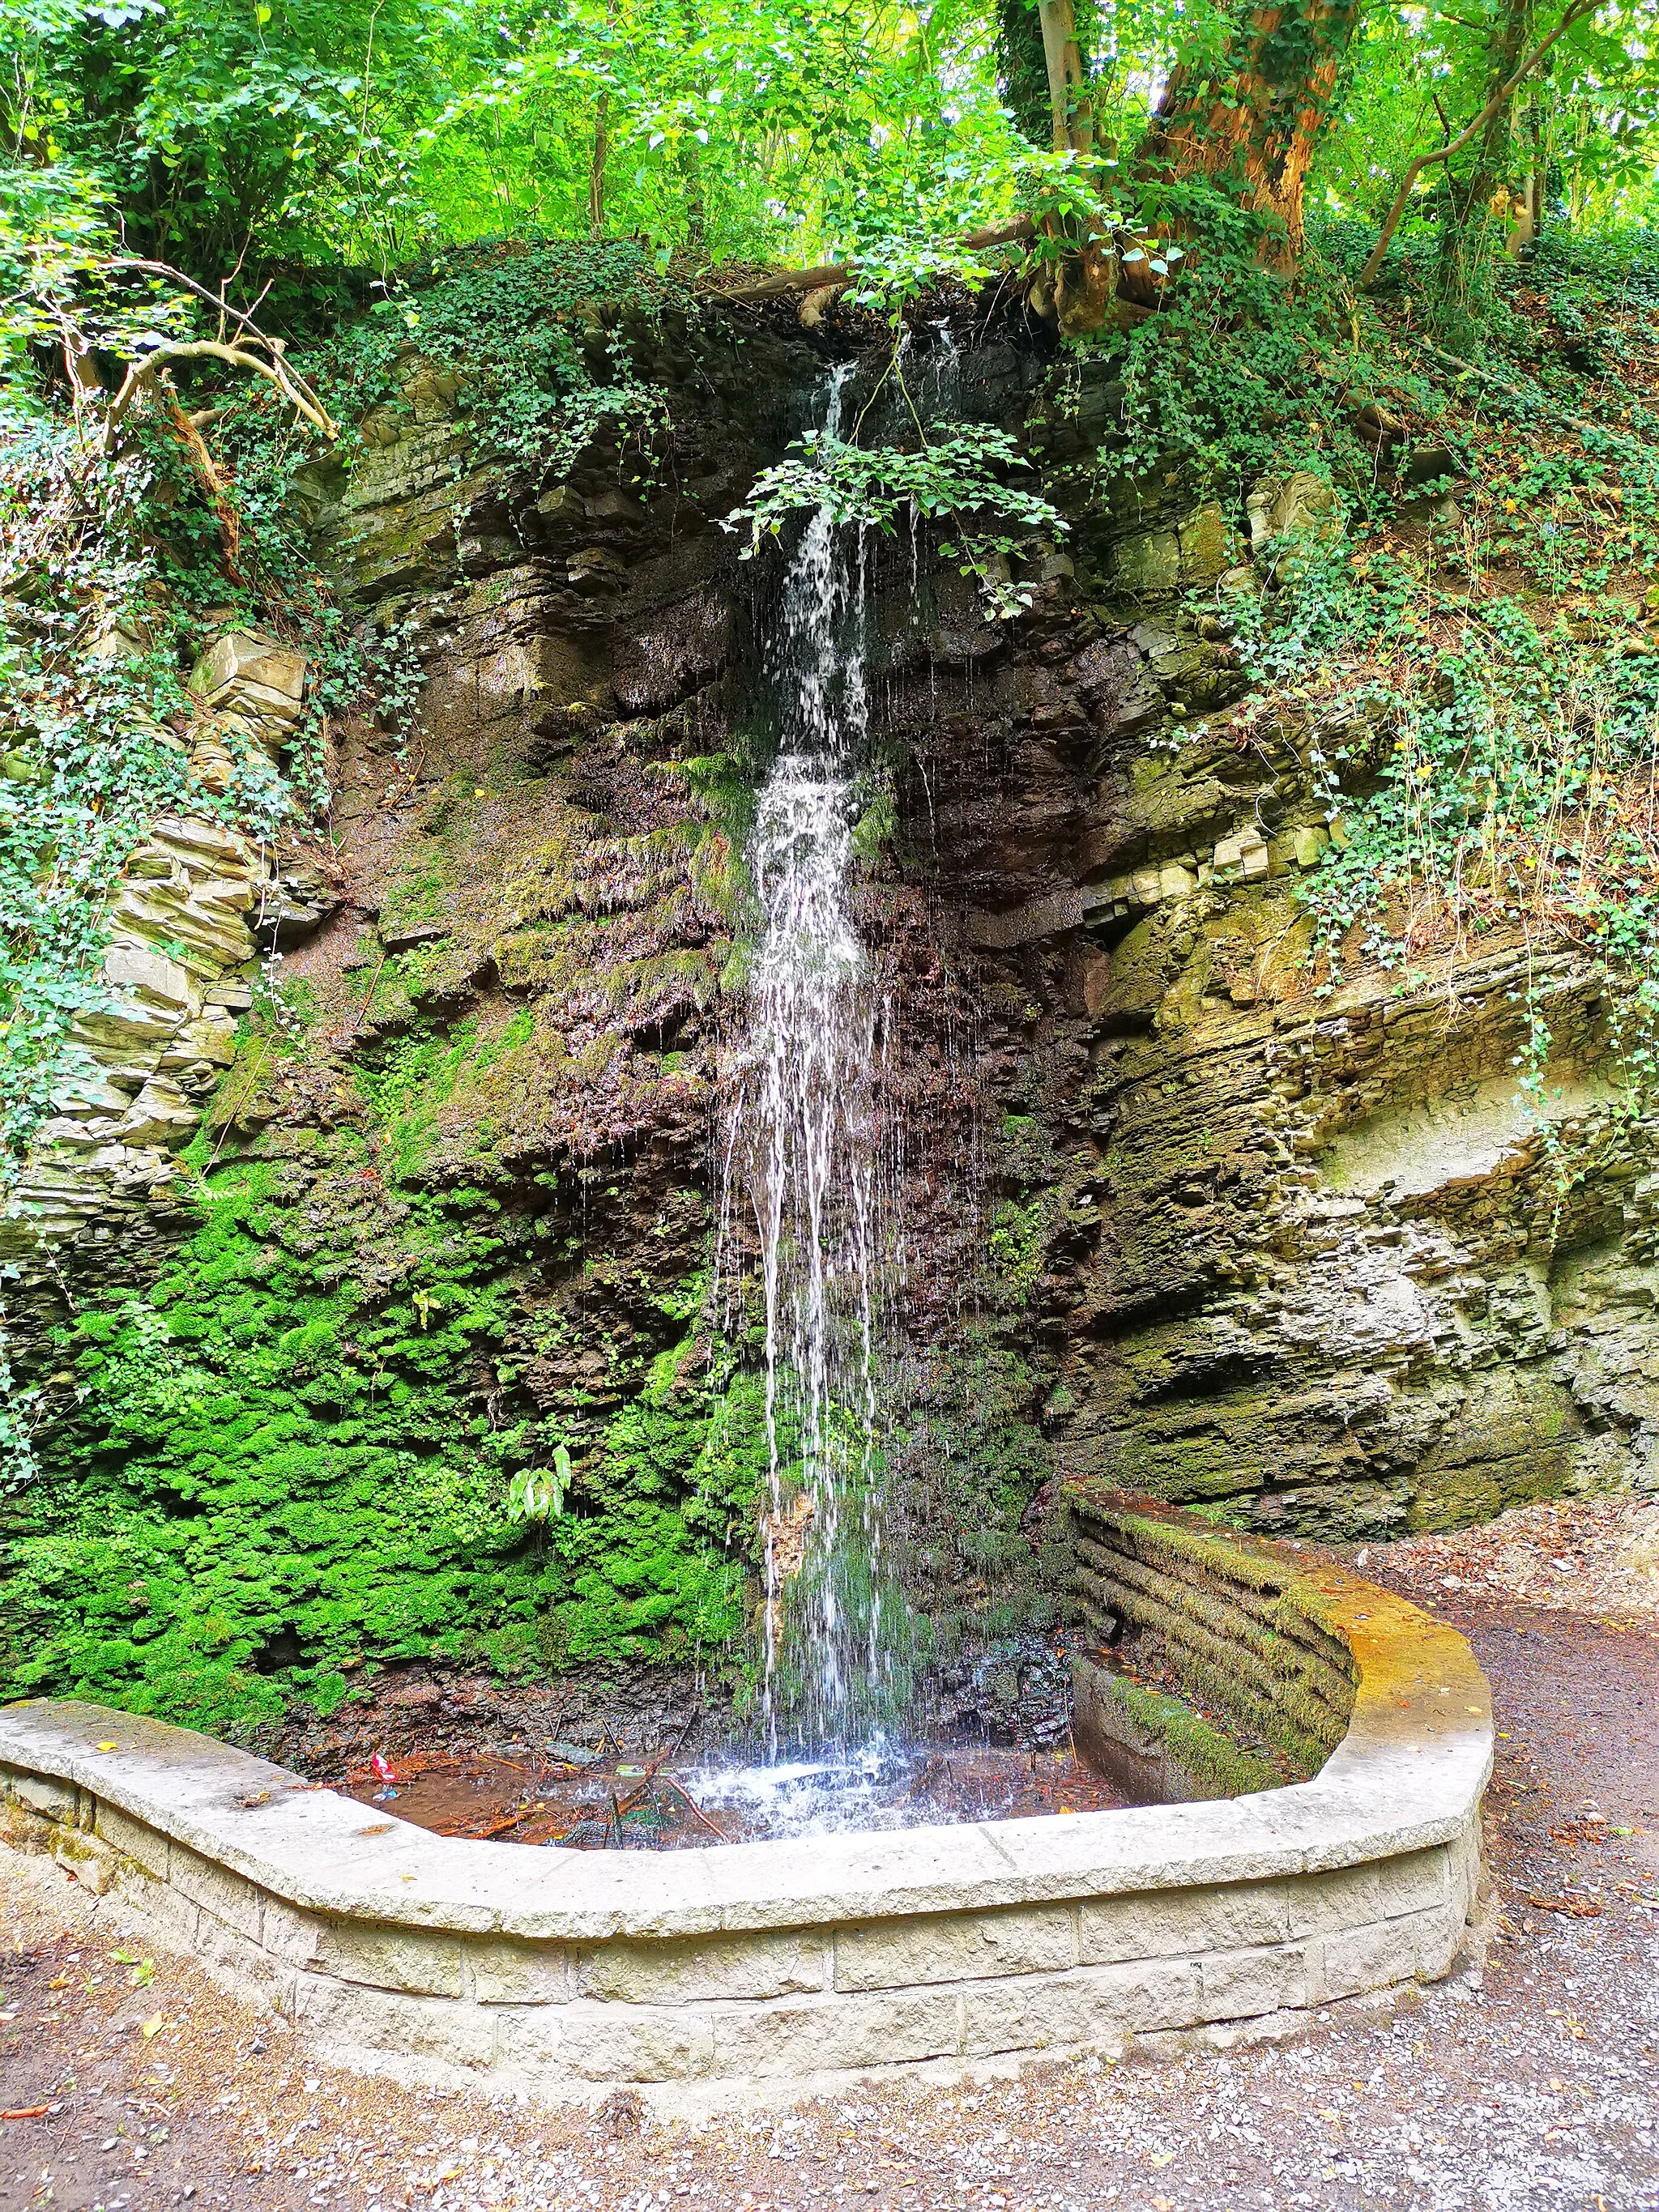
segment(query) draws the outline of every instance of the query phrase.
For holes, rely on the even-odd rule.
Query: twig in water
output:
[[[724,1844],[731,1840],[702,1809],[681,1784],[670,1776],[662,1776],[661,1779],[665,1785],[680,1797],[698,1821]]]

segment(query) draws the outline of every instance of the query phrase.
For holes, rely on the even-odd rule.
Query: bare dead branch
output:
[[[170,428],[184,448],[192,471],[218,520],[224,549],[226,570],[234,578],[238,577],[240,545],[240,519],[228,488],[209,449],[196,419],[184,412],[170,380],[161,377],[158,380]]]
[[[103,264],[108,270],[131,270],[158,276],[183,288],[216,310],[222,336],[217,340],[187,342],[200,347],[219,347],[219,357],[233,362],[222,333],[227,315],[241,326],[245,337],[228,342],[235,352],[234,366],[253,368],[270,378],[297,411],[333,442],[340,434],[313,388],[286,363],[284,342],[261,331],[250,313],[230,306],[222,293],[216,295],[193,278],[162,262],[123,255]],[[191,358],[185,341],[170,348],[157,349],[136,368],[156,365],[166,358]],[[245,349],[249,343],[264,348],[281,374],[274,374]],[[262,301],[270,288],[269,283],[259,295]]]
[[[301,416],[312,422],[331,442],[338,437],[338,428],[317,400],[286,366],[280,342],[263,341],[271,350],[268,360],[244,345],[204,339],[163,343],[131,365],[106,416],[106,451],[112,449],[119,423],[138,392],[163,368],[179,360],[212,359],[260,376],[271,383]]]

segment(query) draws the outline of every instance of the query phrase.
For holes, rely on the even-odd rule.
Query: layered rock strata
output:
[[[161,815],[125,863],[109,905],[107,944],[98,987],[71,1024],[67,1069],[0,1220],[0,1255],[36,1271],[59,1243],[83,1240],[97,1247],[177,1224],[178,1155],[200,1127],[208,1099],[236,1054],[236,1015],[252,1004],[247,970],[257,952],[254,933],[272,881],[271,856],[263,846],[204,812]],[[274,766],[302,708],[307,657],[264,635],[240,629],[222,635],[198,663],[191,687],[202,702],[192,727],[190,764],[195,786],[210,798],[222,795],[252,750]]]

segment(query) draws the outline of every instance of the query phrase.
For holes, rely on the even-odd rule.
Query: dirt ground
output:
[[[739,2212],[832,2212],[836,2204],[1044,2212],[1111,2205],[1138,2212],[1421,2205],[1445,2212],[1601,2212],[1659,2206],[1659,1620],[1641,1577],[1655,1509],[1600,1504],[1510,1516],[1488,1530],[1369,1550],[1362,1571],[1427,1602],[1469,1636],[1494,1687],[1500,1733],[1488,1831],[1499,1905],[1486,1960],[1398,2008],[1331,2015],[1291,2042],[1052,2065],[1013,2080],[962,2087],[895,2081],[787,2113],[745,2114],[695,2129],[645,2120],[625,2096],[597,2117],[471,2094],[426,2094],[354,2077],[312,2062],[290,2032],[226,2000],[191,1966],[141,1942],[118,1914],[40,1861],[0,1856],[0,2208],[137,2212],[179,2205],[278,2212],[317,2206],[456,2212],[501,2206],[574,2212],[667,2212],[682,2203]]]

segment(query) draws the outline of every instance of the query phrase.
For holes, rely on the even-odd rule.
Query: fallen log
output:
[[[760,278],[745,280],[733,286],[710,285],[710,295],[730,302],[745,303],[791,295],[842,290],[855,280],[860,271],[854,263],[775,270]],[[968,234],[955,242],[964,253],[988,251],[1006,245],[1027,242],[1036,237],[1037,226],[1032,218],[1022,216]]]

